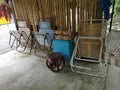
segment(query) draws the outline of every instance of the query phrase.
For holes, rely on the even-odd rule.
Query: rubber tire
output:
[[[56,72],[60,72],[62,69],[63,71],[63,69],[65,65],[65,59],[61,60],[58,60],[61,62],[58,63],[54,62],[50,64],[49,63],[47,59],[46,64],[46,65],[51,71]],[[60,69],[60,67],[62,63],[62,67]],[[56,70],[56,68],[57,68],[57,69]]]

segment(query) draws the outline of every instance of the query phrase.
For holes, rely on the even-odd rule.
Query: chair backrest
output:
[[[19,27],[23,28],[28,27],[27,22],[25,21],[19,21],[17,22],[18,26]]]
[[[51,26],[51,22],[49,21],[40,21],[39,24],[39,29],[51,29],[52,27]]]
[[[23,31],[29,36],[32,31],[31,26],[28,22],[28,21],[24,19],[19,19],[21,20],[17,20],[17,26],[16,24],[17,30],[22,31]]]
[[[48,20],[42,19],[44,20],[40,20],[38,27],[40,35],[41,34],[45,34],[43,35],[49,34],[52,40],[54,37],[54,31],[52,27],[52,20],[50,19],[46,19]]]
[[[38,24],[38,28],[41,29],[54,29],[54,19],[52,18],[40,18],[40,20]]]
[[[29,27],[29,24],[27,20],[23,19],[18,19],[17,22],[17,26],[16,24],[17,28],[25,28]]]
[[[46,37],[47,42],[49,45],[50,47],[52,45],[52,41],[54,38],[54,34],[53,23],[51,19],[46,19],[48,20],[44,19],[41,19],[43,20],[40,20],[38,27],[38,32]]]

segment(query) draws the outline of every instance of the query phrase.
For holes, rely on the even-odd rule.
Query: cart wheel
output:
[[[54,72],[58,72],[62,70],[63,70],[63,69],[65,65],[65,60],[60,60],[57,62],[49,63],[48,59],[46,62],[47,67],[52,71]]]

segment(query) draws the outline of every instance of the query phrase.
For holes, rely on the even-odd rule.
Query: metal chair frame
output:
[[[33,32],[34,44],[32,45],[35,45],[35,52],[36,54],[36,50],[37,44],[41,45],[41,42],[36,38],[38,38],[37,35],[39,36],[43,36],[44,42],[44,46],[43,44],[44,48],[45,49],[46,42],[44,41],[46,40],[49,46],[48,53],[51,49],[52,51],[52,40],[50,36],[49,33],[43,34],[38,33],[40,32]],[[51,43],[48,39],[48,36],[50,40],[51,39]],[[32,47],[33,49],[33,46]]]
[[[24,52],[26,49],[28,44],[32,43],[30,42],[31,40],[30,41],[31,33],[29,36],[24,32],[26,31],[24,31],[10,30],[9,34],[10,33],[9,45],[11,46],[11,49],[14,45],[16,41],[16,43],[15,47],[18,52]],[[24,40],[26,44],[24,45],[26,46],[22,46],[23,41],[22,43],[22,41]],[[21,50],[19,50],[20,45],[21,46],[24,48]],[[12,38],[13,36],[13,40],[12,42]],[[31,54],[31,50],[30,48],[30,52]]]

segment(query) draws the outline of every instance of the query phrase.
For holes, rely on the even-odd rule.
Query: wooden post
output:
[[[10,0],[10,5],[12,10],[13,16],[13,17],[15,24],[17,24],[16,19],[15,9],[13,5],[13,0]]]

